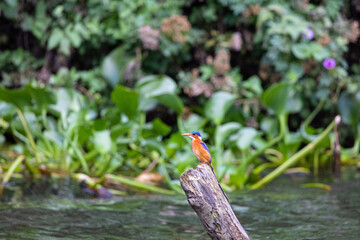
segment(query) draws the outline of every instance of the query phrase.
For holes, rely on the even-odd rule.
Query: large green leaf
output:
[[[133,122],[131,121],[130,121],[126,123],[119,123],[115,125],[111,128],[111,137],[114,141],[115,140],[119,137],[123,135],[131,130],[133,126]]]
[[[113,143],[110,136],[110,131],[108,130],[104,130],[102,131],[98,131],[94,132],[93,140],[95,148],[98,152],[103,153],[107,153],[111,151]]]
[[[240,129],[241,128],[241,124],[236,122],[230,122],[222,125],[217,128],[215,134],[215,142],[216,146],[221,146],[224,142],[227,137],[232,133]]]
[[[11,103],[21,109],[25,106],[31,106],[32,104],[36,104],[36,106],[41,108],[56,102],[54,94],[48,90],[44,88],[37,88],[30,85],[26,85],[23,89],[6,89],[0,86],[0,101]]]
[[[176,84],[174,80],[167,76],[157,75],[152,75],[141,78],[138,82],[137,81],[136,87],[139,91],[142,97],[149,98],[155,97],[166,94],[174,94],[176,90]]]
[[[340,96],[338,102],[338,109],[341,116],[342,120],[344,123],[352,125],[355,131],[358,131],[357,127],[360,119],[360,93],[355,94],[351,94],[346,92],[343,92]]]
[[[61,88],[59,89],[58,89],[56,93],[55,92],[57,99],[56,104],[52,105],[52,109],[61,114],[61,115],[64,121],[66,119],[65,118],[71,110],[72,111],[77,112],[81,110],[83,101],[83,96],[78,92],[73,89],[67,88]]]
[[[181,113],[183,109],[183,104],[181,100],[177,95],[171,94],[163,94],[165,95],[160,95],[155,97],[159,102],[168,107],[176,111],[178,113],[176,114],[181,114]]]
[[[161,119],[157,118],[156,119],[152,121],[153,129],[158,135],[163,136],[167,135],[171,130],[171,127],[164,123]]]
[[[286,109],[291,113],[296,113],[300,112],[303,108],[304,103],[300,95],[298,94],[296,94],[292,95],[291,93],[291,97],[289,97],[286,103]]]
[[[108,55],[105,58],[102,65],[102,73],[103,75],[114,88],[120,81],[123,78],[128,64],[134,57],[127,54],[125,49],[126,48],[122,46],[115,49]]]
[[[137,92],[133,90],[127,88],[123,86],[119,85],[113,90],[111,94],[111,98],[121,112],[125,114],[131,119],[135,117],[138,107],[139,101],[139,97]]]
[[[0,99],[0,118],[3,118],[8,121],[11,121],[13,115],[16,114],[16,110],[12,104],[7,102],[2,102]],[[0,121],[1,123],[1,119]]]
[[[243,86],[247,89],[251,91],[257,95],[261,95],[263,91],[261,84],[261,79],[257,76],[253,76],[243,82]]]
[[[193,130],[197,131],[199,130],[206,124],[207,120],[204,118],[195,113],[192,113],[184,122],[184,127],[186,131],[193,131]]]
[[[14,104],[16,106],[21,109],[23,109],[24,106],[27,106],[31,104],[31,97],[29,93],[24,89],[6,89],[0,86],[0,101],[2,101]]]
[[[257,134],[257,132],[255,129],[247,127],[243,128],[238,132],[237,137],[236,145],[237,145],[239,149],[244,150],[248,149],[250,146],[252,141],[253,141]]]
[[[269,139],[273,137],[274,137],[279,134],[278,128],[279,130],[279,124],[276,118],[268,116],[263,118],[260,124],[260,127],[263,132],[267,133],[269,137],[267,138]]]
[[[232,94],[225,92],[219,91],[221,92],[216,92],[206,104],[205,107],[205,115],[214,122],[218,125],[220,125],[224,118],[226,113],[229,109],[234,101],[236,97]]]
[[[279,116],[283,114],[287,111],[286,106],[290,93],[292,89],[292,85],[288,83],[282,82],[280,83],[274,84],[263,93],[262,97],[262,101],[265,106],[275,112],[275,114]]]
[[[30,85],[26,85],[25,88],[25,89],[29,94],[34,102],[39,106],[43,108],[44,107],[51,104],[55,104],[56,102],[56,98],[54,94],[49,90],[45,88],[36,88]]]
[[[162,104],[166,106],[175,110],[179,114],[182,112],[183,106],[181,99],[177,96],[175,92],[177,87],[175,81],[167,76],[155,75],[151,75],[143,78],[138,81],[135,88],[139,91],[141,99],[140,105],[143,110],[150,109],[155,106],[156,102],[151,101],[155,99]]]

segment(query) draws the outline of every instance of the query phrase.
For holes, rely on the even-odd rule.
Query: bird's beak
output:
[[[186,134],[180,134],[183,136],[190,136],[190,134],[188,133],[184,133]]]

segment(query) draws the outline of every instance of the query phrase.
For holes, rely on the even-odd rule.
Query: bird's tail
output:
[[[223,188],[222,188],[220,183],[216,175],[212,166],[213,165],[208,165],[210,166],[213,173],[215,177],[218,182],[218,184],[223,193],[229,204],[230,204],[230,203],[227,196],[224,191]]]

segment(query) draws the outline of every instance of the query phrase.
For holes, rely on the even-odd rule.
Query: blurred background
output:
[[[51,189],[37,193],[62,194],[70,183],[29,184],[35,180],[71,179],[81,183],[82,192],[97,197],[106,197],[142,192],[167,194],[182,193],[178,180],[181,173],[198,164],[191,151],[191,144],[179,134],[195,130],[200,132],[211,153],[216,173],[227,192],[243,189],[257,189],[284,173],[292,179],[304,176],[313,177],[305,186],[330,190],[333,176],[340,176],[342,166],[351,171],[359,167],[360,127],[360,27],[360,1],[322,0],[246,0],[242,1],[228,0],[139,0],[127,1],[105,0],[53,0],[6,0],[0,2],[0,199],[19,200],[26,194],[26,189]],[[334,120],[338,114],[342,121]]]

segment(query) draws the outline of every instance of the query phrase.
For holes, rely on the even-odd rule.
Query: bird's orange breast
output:
[[[209,152],[201,145],[201,140],[196,139],[192,141],[192,149],[194,154],[201,164],[203,162],[207,163],[211,163],[211,156]]]

